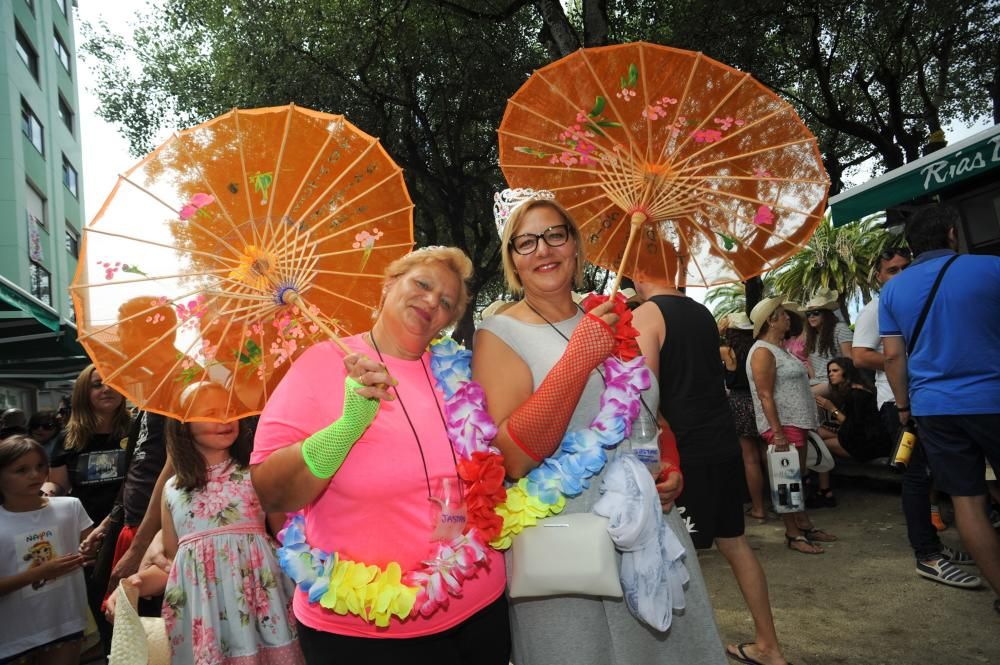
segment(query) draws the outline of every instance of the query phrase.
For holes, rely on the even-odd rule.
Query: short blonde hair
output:
[[[516,271],[513,261],[510,242],[523,218],[530,210],[541,207],[550,207],[560,214],[570,230],[570,233],[576,244],[576,271],[574,279],[574,288],[578,289],[583,286],[583,277],[586,260],[579,231],[575,221],[567,210],[555,200],[547,199],[539,199],[526,202],[518,206],[510,215],[504,227],[501,239],[502,261],[504,276],[509,292],[520,296],[523,292],[523,285]]]
[[[460,249],[454,247],[436,246],[430,246],[417,249],[394,261],[386,268],[384,275],[386,282],[401,277],[416,267],[436,263],[440,263],[453,272],[459,279],[460,290],[458,300],[451,319],[447,325],[452,325],[458,321],[464,313],[470,299],[469,286],[468,282],[473,277],[473,264],[466,254]]]

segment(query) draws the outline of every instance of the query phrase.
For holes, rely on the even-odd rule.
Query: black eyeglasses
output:
[[[511,238],[509,242],[509,245],[513,251],[521,255],[529,255],[536,251],[539,240],[544,240],[547,245],[552,248],[564,245],[568,240],[570,235],[568,225],[564,224],[546,228],[542,233],[536,234],[530,233],[520,234]]]
[[[906,247],[898,247],[894,248],[888,248],[883,250],[880,254],[880,258],[883,260],[888,261],[897,256],[909,259],[911,258],[911,251]]]
[[[818,316],[822,315],[824,310],[809,310],[805,312],[806,317],[814,316]]]
[[[57,429],[59,424],[52,422],[43,422],[45,423],[40,423],[36,425],[36,429]]]

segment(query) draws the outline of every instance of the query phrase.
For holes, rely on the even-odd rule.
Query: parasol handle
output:
[[[620,265],[615,277],[610,294],[610,299],[614,299],[619,289],[621,281],[623,277],[623,273],[631,248],[641,226],[649,217],[642,211],[636,211],[631,215],[629,236]]]
[[[330,339],[342,350],[347,354],[351,354],[355,352],[347,347],[340,339],[336,332],[334,331],[308,309],[307,304],[297,291],[287,289],[281,296],[283,302],[287,305],[292,305],[297,306],[302,314],[327,334]]]

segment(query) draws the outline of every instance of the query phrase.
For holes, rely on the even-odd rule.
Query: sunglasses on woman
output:
[[[543,240],[550,249],[564,245],[568,240],[570,235],[568,225],[564,224],[546,228],[543,232],[538,234],[528,233],[520,234],[511,238],[508,244],[515,253],[522,255],[529,255],[536,251],[539,240]]]
[[[822,315],[824,310],[809,310],[805,312],[806,317],[816,316],[820,316]]]

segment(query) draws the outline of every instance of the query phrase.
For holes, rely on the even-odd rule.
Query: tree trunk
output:
[[[584,37],[584,47],[604,46],[608,43],[607,0],[584,0],[583,5]]]
[[[462,344],[471,351],[473,346],[473,341],[475,330],[474,319],[474,305],[476,301],[477,293],[471,293],[470,302],[464,313],[455,326],[452,336],[458,343]]]
[[[763,298],[764,288],[763,280],[759,275],[744,282],[745,298],[745,310],[748,316],[755,305],[759,303]]]
[[[579,39],[572,27],[559,0],[536,0],[535,6],[542,18],[548,33],[560,56],[566,56],[580,48]]]

